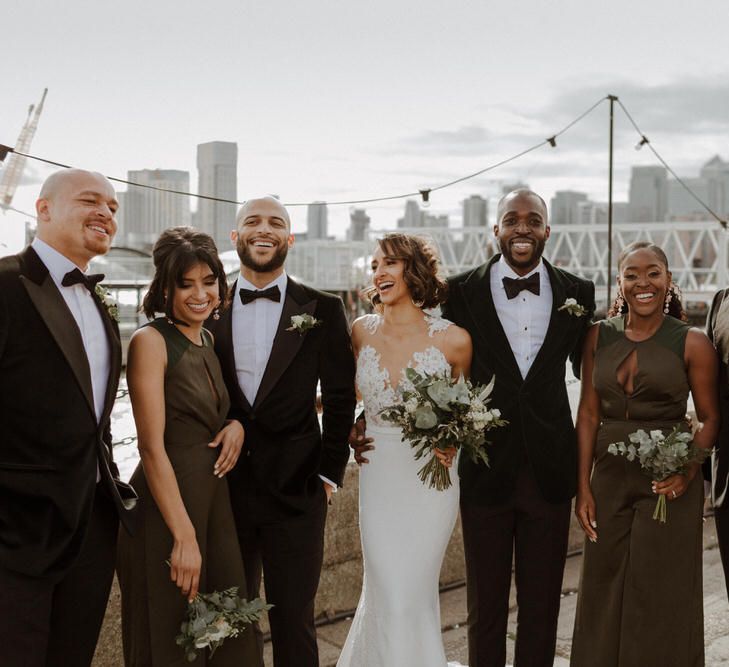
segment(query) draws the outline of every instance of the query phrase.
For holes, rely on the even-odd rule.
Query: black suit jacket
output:
[[[705,476],[710,477],[712,484],[712,498],[715,506],[720,507],[724,505],[729,487],[729,377],[728,373],[729,361],[729,299],[726,298],[729,293],[728,289],[722,289],[715,294],[708,314],[706,330],[709,337],[716,348],[719,358],[719,403],[721,419],[721,423],[710,462],[710,474]]]
[[[113,462],[110,443],[110,415],[118,385],[121,363],[121,348],[117,325],[97,298],[110,346],[110,372],[102,418],[97,424],[93,400],[90,371],[80,332],[73,317],[47,269],[33,249],[29,247],[19,254],[0,259],[0,478],[0,567],[36,577],[60,577],[73,563],[83,541],[95,494],[97,463],[105,489],[110,494],[123,521],[130,520],[127,509],[134,505],[132,488],[118,482],[118,472]],[[117,482],[122,489],[124,501],[117,489]]]
[[[508,499],[514,487],[519,468],[526,456],[544,498],[549,502],[560,503],[573,498],[576,487],[576,439],[565,383],[565,365],[569,358],[578,377],[582,344],[594,312],[594,284],[545,263],[553,294],[552,312],[544,342],[527,375],[523,379],[495,309],[490,284],[490,269],[501,255],[496,255],[487,264],[449,279],[449,298],[443,309],[443,316],[469,331],[473,341],[472,381],[486,384],[496,374],[491,406],[499,409],[509,424],[488,433],[490,466],[472,463],[466,456],[460,460],[461,495],[464,500],[483,505],[501,504]],[[586,315],[578,317],[557,309],[571,296],[587,310]]]
[[[242,493],[261,502],[258,510],[272,520],[306,512],[316,502],[321,502],[322,486],[320,474],[341,486],[350,451],[347,442],[356,401],[354,385],[354,360],[348,326],[341,298],[304,286],[289,277],[281,317],[267,366],[253,406],[246,399],[237,381],[232,334],[231,307],[211,326],[215,334],[215,345],[231,400],[229,417],[241,421],[246,431],[243,454],[229,477],[232,496]],[[287,330],[291,325],[291,316],[308,313],[320,321],[320,325],[302,334]],[[319,425],[316,408],[317,385],[321,383],[323,430]],[[232,297],[238,299],[237,284],[233,284]]]

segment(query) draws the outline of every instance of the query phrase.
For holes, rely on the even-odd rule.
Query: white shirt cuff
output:
[[[332,487],[333,493],[336,493],[338,489],[338,485],[329,479],[322,475],[319,475],[320,479]]]

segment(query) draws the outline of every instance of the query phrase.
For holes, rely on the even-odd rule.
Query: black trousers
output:
[[[0,568],[0,661],[4,667],[87,667],[91,664],[105,612],[114,572],[118,523],[116,511],[106,492],[97,484],[97,491],[87,533],[80,554],[72,567],[60,581],[29,577]]]
[[[506,659],[506,641],[512,566],[514,560],[518,611],[514,667],[553,667],[562,581],[567,549],[571,508],[571,502],[552,504],[543,499],[526,461],[522,466],[511,498],[501,506],[480,506],[467,502],[461,502],[461,516],[466,561],[469,667],[504,667]]]
[[[248,593],[251,599],[260,595],[261,579],[263,574],[266,601],[274,606],[269,612],[269,618],[275,667],[318,667],[319,663],[314,617],[314,606],[323,560],[324,530],[327,512],[326,496],[322,488],[321,501],[312,512],[280,520],[267,522],[258,509],[263,501],[260,496],[252,498],[231,487],[231,496],[246,577]],[[263,665],[263,637],[257,623],[254,629]]]

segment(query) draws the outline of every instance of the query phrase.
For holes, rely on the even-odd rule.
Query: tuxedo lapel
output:
[[[547,272],[549,276],[553,301],[549,324],[541,347],[530,368],[525,381],[538,374],[545,361],[550,358],[554,349],[561,341],[561,334],[565,333],[565,324],[569,324],[569,318],[575,317],[564,311],[558,311],[559,306],[564,303],[568,296],[577,296],[569,293],[562,277],[547,261],[543,260]]]
[[[81,335],[75,320],[46,267],[32,248],[28,248],[23,254],[25,273],[20,275],[20,280],[34,305],[62,352],[72,370],[93,415],[96,420],[90,371],[89,365]]]
[[[254,409],[258,407],[269,394],[299,351],[307,334],[301,334],[295,331],[289,331],[292,316],[306,314],[313,315],[317,304],[316,299],[308,300],[308,295],[301,286],[289,277],[287,283],[287,288],[281,316],[267,365],[254,402]]]
[[[490,273],[499,258],[497,254],[487,263],[477,269],[461,287],[465,303],[471,317],[475,324],[483,345],[497,350],[509,371],[521,381],[521,374],[509,342],[495,308],[491,287],[491,277]]]
[[[233,308],[232,304],[222,312],[215,328],[215,345],[221,364],[221,369],[230,392],[232,402],[242,407],[248,413],[252,412],[252,407],[242,391],[237,378],[232,329],[232,318]],[[238,298],[237,280],[231,287],[231,300]]]

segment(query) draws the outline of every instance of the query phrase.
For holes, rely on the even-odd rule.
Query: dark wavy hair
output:
[[[643,240],[634,242],[625,247],[619,255],[617,265],[619,272],[628,255],[640,249],[646,249],[654,253],[660,262],[669,270],[669,265],[667,257],[663,249],[651,242]],[[689,321],[682,304],[680,290],[676,284],[672,282],[668,290],[671,295],[671,299],[669,303],[669,310],[667,314],[684,322]],[[628,305],[619,292],[609,309],[607,315],[609,317],[614,317],[628,312]]]
[[[218,281],[221,302],[220,307],[227,305],[228,293],[226,275],[215,244],[211,236],[192,227],[180,226],[166,229],[161,234],[154,246],[152,255],[155,268],[155,273],[142,304],[142,311],[151,320],[156,313],[164,313],[166,317],[177,324],[188,325],[188,323],[174,317],[172,310],[176,288],[181,287],[185,273],[197,264],[201,263],[208,266]]]
[[[446,300],[448,288],[447,284],[441,274],[441,267],[436,248],[430,240],[420,236],[398,233],[389,233],[376,241],[387,258],[402,260],[405,264],[403,275],[404,279],[414,303],[423,308],[433,308]],[[376,288],[370,286],[364,290],[364,295],[376,309],[382,305]]]

